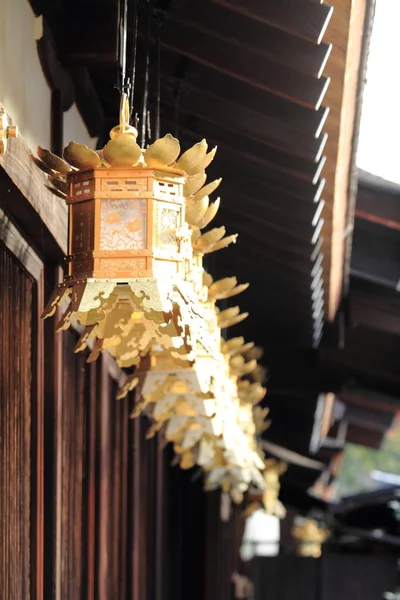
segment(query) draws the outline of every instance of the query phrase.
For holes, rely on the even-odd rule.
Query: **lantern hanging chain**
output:
[[[143,94],[142,116],[141,125],[141,145],[144,150],[146,143],[146,130],[148,110],[149,82],[150,53],[151,20],[151,13],[152,11],[151,0],[146,0],[146,33],[145,56],[145,72]]]
[[[129,85],[127,81],[126,69],[127,51],[127,27],[128,5],[128,0],[120,0],[119,7],[119,28],[118,32],[119,34],[118,55],[119,67],[117,83],[117,88],[121,93],[127,93]]]
[[[119,37],[119,63],[120,67],[118,75],[117,87],[121,94],[128,95],[130,108],[129,117],[130,122],[133,114],[135,85],[137,54],[138,20],[138,0],[128,1],[130,0],[120,0]],[[130,20],[130,26],[128,26]]]
[[[137,52],[138,29],[139,9],[139,0],[133,0],[132,21],[131,27],[132,31],[131,38],[131,46],[128,51],[129,52],[130,62],[129,68],[130,76],[130,92],[129,96],[130,112],[130,120],[132,120],[133,111],[136,74]],[[137,124],[137,115],[135,115],[135,127]]]
[[[155,139],[158,139],[160,136],[160,120],[161,98],[161,52],[160,33],[160,29],[162,22],[160,13],[155,17],[156,25],[155,57],[156,63],[156,99],[155,122]]]

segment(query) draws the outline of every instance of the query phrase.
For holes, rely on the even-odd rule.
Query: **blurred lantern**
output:
[[[297,548],[298,555],[304,557],[319,558],[322,553],[322,544],[329,538],[329,531],[322,525],[313,519],[307,519],[297,518],[293,527],[292,534],[298,543]]]
[[[260,508],[257,508],[246,520],[244,533],[240,553],[242,560],[247,561],[256,556],[277,556],[279,553],[280,539],[280,520],[275,516],[270,515]]]

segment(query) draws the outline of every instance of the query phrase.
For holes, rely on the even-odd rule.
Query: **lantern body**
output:
[[[118,279],[173,277],[186,271],[185,261],[191,256],[190,236],[185,220],[185,201],[183,194],[184,179],[180,174],[146,168],[116,169],[99,168],[68,174],[69,194],[67,202],[69,206],[69,261],[68,277],[75,280],[83,278]]]

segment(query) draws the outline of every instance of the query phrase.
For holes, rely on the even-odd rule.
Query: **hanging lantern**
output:
[[[66,200],[69,208],[68,273],[63,282],[56,287],[43,316],[48,317],[69,298],[69,304],[58,325],[59,330],[68,328],[74,319],[86,328],[76,347],[76,351],[84,349],[91,339],[95,346],[88,360],[94,360],[101,351],[108,350],[122,367],[134,365],[157,344],[173,348],[176,354],[187,352],[199,343],[208,348],[208,331],[189,275],[193,261],[193,242],[185,216],[187,198],[194,204],[206,205],[207,221],[213,218],[205,196],[216,188],[216,183],[205,185],[205,169],[214,157],[215,150],[207,154],[207,145],[204,140],[187,151],[177,160],[180,153],[179,141],[169,135],[158,140],[143,152],[136,142],[137,131],[127,123],[129,110],[126,95],[121,100],[120,125],[110,132],[111,139],[101,152],[94,152],[85,146],[71,142],[64,151],[64,160],[39,147],[35,162],[48,176],[52,191]],[[235,236],[223,239],[224,233],[211,231],[195,241],[205,252],[223,247],[235,240]]]
[[[203,255],[225,248],[236,240],[237,234],[225,237],[225,227],[219,227],[203,232],[216,215],[221,201],[209,202],[221,179],[206,184],[205,170],[215,156],[215,149],[208,153],[205,139],[180,156],[179,141],[169,135],[156,141],[144,151],[136,143],[136,130],[128,124],[128,103],[124,94],[121,101],[120,124],[110,132],[110,140],[101,152],[94,152],[85,146],[71,142],[64,151],[64,160],[40,148],[35,162],[48,176],[52,191],[66,200],[69,209],[68,272],[63,282],[57,286],[44,313],[45,317],[52,315],[61,304],[70,300],[57,328],[66,329],[75,320],[85,329],[74,350],[80,351],[90,345],[89,362],[107,349],[121,367],[138,367],[117,396],[121,398],[136,387],[137,402],[132,417],[144,410],[154,420],[148,438],[164,426],[166,440],[172,442],[181,468],[200,465],[206,473],[206,490],[218,486],[240,495],[252,484],[262,488],[264,463],[257,450],[253,409],[266,392],[258,382],[250,383],[242,379],[258,370],[257,359],[244,357],[254,346],[239,338],[226,342],[221,338],[221,330],[239,323],[248,316],[236,306],[220,311],[215,302],[237,295],[247,289],[248,284],[239,284],[234,276],[216,282],[203,268]]]
[[[297,549],[298,555],[304,557],[319,558],[322,553],[322,544],[329,538],[329,532],[326,527],[320,524],[315,519],[298,519],[292,531],[292,535],[298,541]]]

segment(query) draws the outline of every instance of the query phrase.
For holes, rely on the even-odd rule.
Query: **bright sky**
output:
[[[359,168],[390,181],[400,184],[400,56],[399,49],[400,27],[400,0],[377,0],[367,70],[367,82],[365,86],[361,122],[360,135],[357,156],[357,164]]]

